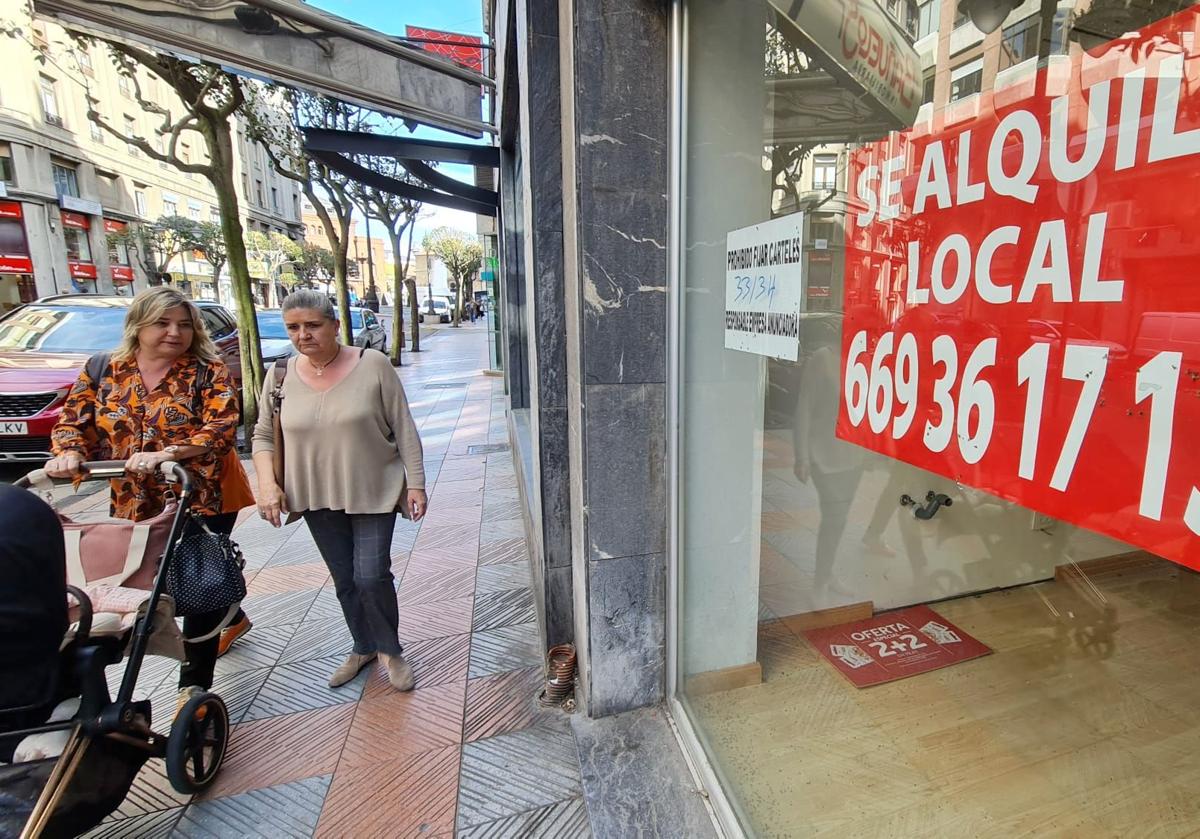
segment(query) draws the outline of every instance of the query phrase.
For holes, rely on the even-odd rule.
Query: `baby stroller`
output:
[[[113,634],[93,633],[93,605],[78,586],[67,586],[78,605],[75,625],[62,643],[57,661],[46,662],[46,677],[35,683],[48,685],[42,700],[23,707],[0,708],[0,752],[10,752],[12,744],[32,735],[68,731],[66,745],[59,757],[0,765],[0,837],[72,837],[92,828],[118,808],[146,761],[151,757],[165,759],[168,778],[175,789],[186,795],[202,791],[215,780],[225,754],[230,728],[228,710],[220,697],[210,692],[194,696],[180,709],[166,736],[151,729],[151,701],[133,701],[138,679],[154,629],[163,627],[163,615],[174,632],[174,604],[165,592],[168,568],[185,526],[192,495],[191,479],[186,470],[174,462],[162,465],[163,474],[174,483],[177,500],[165,548],[156,569],[144,568],[140,579],[151,580],[149,596],[131,627]],[[116,477],[124,471],[123,461],[84,463],[84,476],[91,479]],[[46,722],[58,701],[78,696],[79,712],[70,720]],[[127,649],[128,655],[121,683],[114,699],[110,695],[104,668],[120,662]],[[44,485],[46,477],[40,469],[18,482],[18,486]],[[43,592],[50,596],[65,599],[66,592]],[[0,609],[4,608],[6,594],[0,591]],[[51,602],[44,606],[50,611],[61,606]],[[156,561],[147,555],[146,566]]]

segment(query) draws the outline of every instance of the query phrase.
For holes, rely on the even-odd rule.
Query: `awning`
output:
[[[214,2],[203,0],[34,0],[35,12],[55,18],[66,27],[107,38],[142,42],[163,50],[216,63],[235,72],[262,77],[463,134],[479,137],[496,129],[482,120],[482,92],[495,84],[489,78],[386,35],[316,9],[298,0],[250,0],[246,2]]]

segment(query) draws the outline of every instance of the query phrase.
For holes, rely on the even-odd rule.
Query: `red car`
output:
[[[115,348],[122,338],[124,317],[132,298],[94,295],[62,295],[44,298],[22,306],[0,318],[0,461],[42,462],[49,458],[49,435],[58,418],[65,397],[90,355]],[[223,307],[207,301],[196,302],[219,352],[240,384],[241,374],[236,319]]]

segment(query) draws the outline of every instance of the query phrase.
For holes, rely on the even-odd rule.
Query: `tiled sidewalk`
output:
[[[228,757],[215,787],[193,802],[172,792],[159,761],[150,762],[119,812],[91,837],[441,837],[589,837],[577,753],[566,715],[538,708],[535,695],[543,677],[513,463],[509,452],[473,453],[471,447],[508,442],[501,380],[480,374],[488,361],[483,325],[442,331],[419,357],[408,355],[401,373],[423,438],[431,493],[430,515],[418,526],[399,520],[393,546],[402,639],[418,685],[409,695],[392,692],[380,667],[367,668],[354,682],[334,691],[325,686],[328,676],[352,645],[324,564],[304,524],[277,530],[250,516],[234,532],[248,560],[246,610],[255,627],[218,665],[215,689],[228,703],[235,725]],[[173,711],[176,677],[173,661],[150,659],[139,685],[141,694],[152,698],[159,727]]]

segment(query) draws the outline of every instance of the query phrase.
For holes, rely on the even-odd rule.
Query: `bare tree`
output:
[[[393,365],[400,367],[404,337],[403,291],[407,288],[409,294],[412,352],[420,352],[419,322],[416,283],[407,276],[411,258],[414,226],[423,205],[419,202],[371,187],[356,184],[350,192],[363,214],[379,219],[387,229],[393,254],[393,288],[394,310],[390,354]],[[364,166],[398,181],[412,182],[411,177],[400,162],[387,158],[366,158],[357,162]],[[407,246],[403,243],[407,233]]]
[[[471,290],[474,277],[481,268],[483,251],[477,237],[463,231],[447,227],[442,227],[426,235],[423,241],[425,251],[438,257],[446,266],[451,278],[452,289],[456,295],[456,303],[452,316],[452,326],[459,327],[464,301]]]
[[[275,86],[259,86],[247,87],[250,106],[246,110],[249,134],[266,148],[273,166],[281,175],[297,182],[319,217],[334,256],[334,280],[343,343],[352,342],[347,268],[350,232],[355,204],[348,179],[308,153],[303,144],[303,128],[321,128],[351,131],[367,131],[372,112],[326,97]]]
[[[194,246],[204,257],[211,267],[213,272],[213,284],[217,302],[221,302],[220,279],[222,270],[228,259],[228,253],[220,223],[210,221],[197,223]]]

